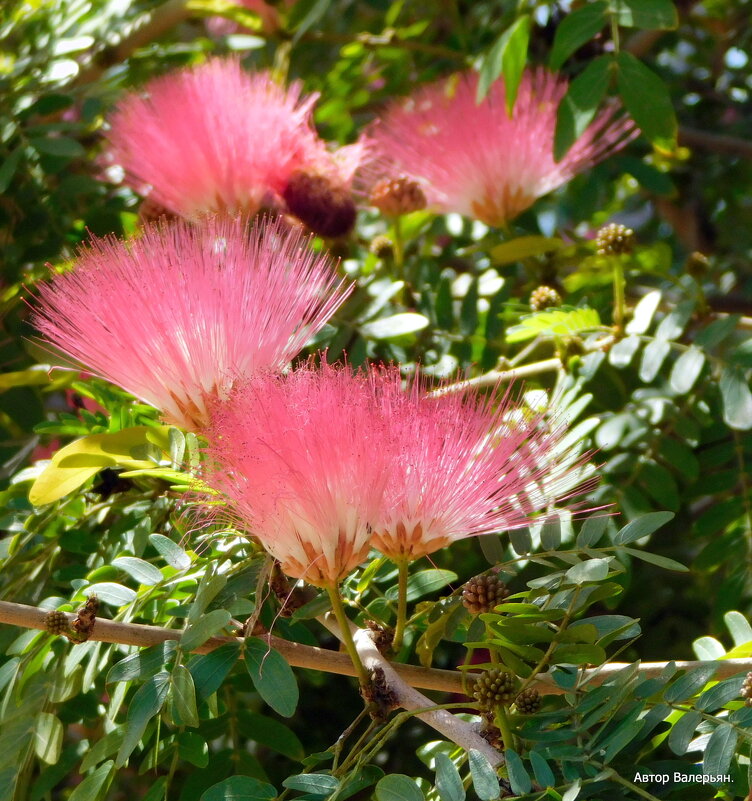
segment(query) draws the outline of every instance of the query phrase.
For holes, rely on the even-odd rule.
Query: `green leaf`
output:
[[[291,759],[300,761],[305,757],[306,753],[301,742],[293,731],[282,723],[272,718],[260,714],[242,712],[239,721],[239,727],[244,736]]]
[[[597,310],[586,308],[568,310],[553,310],[543,311],[523,318],[519,324],[511,327],[507,330],[506,339],[507,343],[520,343],[540,336],[563,337],[571,337],[583,332],[598,328],[602,324]]]
[[[519,795],[523,795],[530,792],[532,788],[532,784],[531,779],[518,754],[513,749],[509,748],[504,751],[510,784],[515,794]]]
[[[594,546],[601,538],[605,532],[608,521],[607,516],[594,516],[586,519],[582,525],[576,540],[576,544],[578,548],[585,548]]]
[[[456,767],[450,758],[445,754],[440,752],[435,755],[436,783],[436,789],[439,795],[440,801],[465,801],[466,796],[462,781]]]
[[[589,126],[606,94],[611,80],[612,57],[603,55],[590,62],[583,72],[572,81],[558,108],[554,144],[554,159],[559,162]],[[591,7],[586,5],[581,11]]]
[[[77,141],[68,137],[43,137],[29,140],[29,144],[38,152],[59,157],[72,158],[83,156],[86,152],[84,147]]]
[[[73,791],[69,797],[68,801],[100,801],[104,796],[108,785],[108,781],[113,773],[114,764],[111,760],[105,763],[92,774],[84,779]]]
[[[633,311],[632,318],[628,323],[625,330],[629,334],[643,334],[647,332],[652,322],[654,314],[657,310],[661,300],[662,294],[659,290],[653,290],[640,299]]]
[[[54,764],[59,760],[63,739],[63,726],[59,718],[50,712],[40,712],[37,716],[34,728],[34,749],[38,758],[48,764]]]
[[[747,430],[752,428],[752,393],[742,370],[732,367],[724,367],[721,373],[720,382],[720,389],[723,406],[723,415],[724,421],[730,428],[738,430]]]
[[[738,736],[735,728],[729,723],[724,722],[717,726],[711,735],[706,747],[703,762],[703,772],[707,775],[722,775],[728,773],[730,764],[735,752]]]
[[[199,723],[199,718],[197,709],[195,689],[192,674],[184,665],[177,665],[173,670],[171,676],[171,714],[176,726],[198,727]]]
[[[505,86],[506,104],[507,113],[512,116],[520,82],[526,61],[532,22],[530,16],[524,15],[517,18],[513,24],[501,35],[481,64],[476,99],[479,104],[486,95],[493,82],[502,74]]]
[[[121,660],[110,668],[106,680],[106,684],[148,678],[159,672],[163,665],[169,661],[173,655],[178,643],[172,639],[163,643],[139,650]]]
[[[184,732],[179,733],[177,739],[178,752],[181,759],[183,759],[200,768],[205,768],[209,762],[209,755],[208,746],[204,738],[200,735],[194,732]]]
[[[703,692],[694,704],[695,708],[700,711],[711,713],[716,711],[732,701],[737,700],[741,697],[742,686],[745,680],[745,676],[739,676],[722,681]]]
[[[528,554],[532,549],[532,539],[529,531],[526,527],[522,529],[516,529],[509,532],[509,536],[512,547],[517,554],[522,556]]]
[[[385,776],[378,782],[375,788],[375,797],[376,801],[424,801],[425,796],[421,790],[417,785],[414,779],[402,774],[390,774]]]
[[[158,584],[163,580],[163,576],[160,570],[148,562],[139,558],[127,556],[123,556],[112,559],[112,565],[119,568],[143,585],[152,586]]]
[[[644,135],[654,144],[661,149],[671,151],[675,148],[677,131],[677,121],[669,91],[665,83],[643,63],[629,52],[622,50],[616,57],[618,67],[617,84],[619,92],[628,111]]]
[[[231,620],[231,615],[227,610],[221,609],[216,609],[200,617],[197,621],[186,628],[181,637],[180,644],[181,648],[185,651],[191,651],[197,648],[228,625]]]
[[[23,154],[23,149],[19,146],[5,159],[0,167],[0,193],[4,193],[8,188],[19,165]]]
[[[165,560],[169,565],[179,570],[185,570],[189,568],[191,564],[190,556],[176,543],[164,535],[158,534],[152,534],[148,536],[150,542]]]
[[[332,0],[314,0],[314,3],[308,5],[308,9],[300,21],[295,26],[294,17],[290,19],[292,27],[295,27],[295,32],[292,42],[293,46],[307,30],[317,24],[324,16],[328,10]],[[294,8],[306,9],[306,3],[296,3]]]
[[[577,779],[567,790],[561,797],[561,801],[575,801],[579,796],[581,788],[581,780]]]
[[[336,777],[326,774],[298,774],[287,778],[282,783],[286,788],[321,796],[327,796],[336,790],[339,785],[339,781]]]
[[[606,558],[594,558],[575,565],[567,570],[566,575],[569,580],[576,584],[583,584],[589,582],[595,582],[604,580],[608,575],[610,559]]]
[[[458,579],[457,574],[450,570],[436,569],[428,569],[420,571],[409,576],[407,584],[407,600],[412,601],[423,596],[437,591]],[[385,594],[388,600],[396,600],[398,595],[398,587],[390,587]]]
[[[668,341],[658,339],[654,339],[644,348],[639,371],[639,378],[645,383],[649,383],[653,381],[658,374],[663,363],[671,351],[671,347]]]
[[[670,512],[657,512],[644,515],[632,521],[622,528],[616,535],[614,542],[617,545],[625,545],[640,539],[651,534],[674,518],[674,513]]]
[[[600,0],[596,2],[590,2],[569,13],[557,26],[549,60],[549,67],[554,71],[558,71],[569,56],[599,33],[606,24],[608,7],[607,3]]]
[[[672,727],[668,737],[668,745],[672,752],[680,756],[686,752],[697,726],[702,721],[702,716],[700,712],[694,710],[690,710],[683,715]]]
[[[385,340],[395,339],[415,333],[427,327],[430,321],[424,315],[413,312],[405,312],[386,317],[364,324],[360,328],[361,333],[366,339]]]
[[[123,766],[143,735],[149,720],[159,713],[166,698],[170,684],[170,674],[164,671],[147,680],[138,690],[133,697],[129,706],[126,721],[126,732],[115,762],[117,767]]]
[[[651,564],[655,565],[664,569],[682,572],[687,572],[690,570],[686,566],[672,559],[645,551],[629,548],[623,548],[624,552],[634,557]]]
[[[200,797],[200,801],[273,801],[277,796],[277,791],[272,785],[248,776],[236,775],[228,778],[207,789]]]
[[[469,764],[474,790],[480,801],[496,801],[500,796],[500,788],[498,776],[488,760],[482,753],[473,749],[469,749]]]
[[[670,376],[670,383],[673,390],[678,394],[683,395],[690,391],[699,377],[705,363],[705,355],[699,348],[691,347],[690,349],[681,354],[675,363]]]
[[[673,2],[669,0],[612,0],[612,9],[620,26],[650,30],[675,30],[678,26],[678,14]]]
[[[530,761],[532,766],[537,783],[544,787],[553,787],[556,783],[555,777],[547,762],[540,754],[533,750],[529,754]]]
[[[686,701],[702,690],[718,669],[718,663],[711,663],[701,665],[691,670],[682,676],[665,690],[664,695],[665,700],[670,703],[676,703]]]
[[[240,653],[240,643],[229,643],[212,651],[208,654],[200,656],[191,660],[188,667],[193,677],[196,691],[198,698],[204,700],[213,694],[221,685],[238,660]]]
[[[118,583],[108,582],[103,582],[91,585],[86,588],[87,593],[94,594],[102,601],[113,606],[121,607],[131,603],[137,598],[137,593],[133,590]]]
[[[584,643],[566,644],[557,646],[553,654],[551,661],[556,664],[601,664],[606,660],[606,655],[604,649],[596,645]]]
[[[512,263],[535,256],[539,256],[556,251],[564,247],[566,243],[562,239],[535,235],[517,237],[494,247],[488,252],[494,265],[503,265]]]
[[[740,646],[752,641],[752,628],[746,616],[735,610],[732,610],[725,613],[723,617],[725,623],[733,639],[735,646]]]
[[[298,686],[293,671],[280,653],[258,638],[246,638],[244,645],[245,665],[256,689],[266,703],[280,715],[290,717],[295,711],[299,696]]]
[[[561,525],[559,519],[552,519],[545,522],[541,528],[540,535],[541,546],[548,551],[552,551],[558,548],[561,543]]]

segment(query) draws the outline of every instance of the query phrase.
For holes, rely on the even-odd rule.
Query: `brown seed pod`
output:
[[[476,615],[486,612],[490,612],[508,596],[510,592],[506,584],[500,580],[496,574],[489,573],[476,576],[467,581],[463,588],[462,595],[462,603],[471,614]]]

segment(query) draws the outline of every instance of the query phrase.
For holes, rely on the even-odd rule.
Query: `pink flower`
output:
[[[147,227],[139,238],[124,243],[112,238],[98,239],[80,252],[74,271],[57,274],[50,283],[40,286],[40,304],[34,322],[50,342],[78,362],[159,409],[166,421],[197,431],[205,422],[207,400],[228,394],[235,380],[261,370],[281,370],[323,325],[348,294],[324,255],[317,255],[306,246],[306,239],[280,222],[261,221],[248,228],[230,220],[214,220],[197,229],[183,222]]]
[[[382,159],[382,177],[407,176],[419,182],[431,207],[440,212],[457,212],[495,226],[502,225],[529,207],[539,197],[551,191],[620,148],[636,133],[631,122],[616,118],[613,106],[605,111],[590,126],[558,164],[553,159],[553,147],[558,104],[567,92],[567,81],[542,69],[524,72],[511,120],[506,112],[504,81],[497,80],[481,103],[476,105],[477,75],[467,74],[423,88],[405,102],[391,106],[371,131],[375,147]]]
[[[385,422],[377,407],[373,383],[399,382],[398,371],[352,373],[347,367],[324,366],[318,370],[309,366],[281,376],[264,375],[236,387],[226,403],[215,404],[206,433],[209,442],[207,483],[226,497],[238,526],[255,536],[289,575],[319,586],[333,586],[365,560],[371,544],[370,522],[378,516],[390,467],[390,451],[385,445]]]
[[[283,89],[266,73],[251,74],[242,69],[237,60],[216,58],[196,67],[184,69],[150,81],[142,92],[127,94],[112,117],[109,135],[115,161],[123,167],[130,182],[139,191],[151,186],[150,198],[176,214],[193,219],[211,212],[254,214],[260,209],[278,202],[292,174],[299,170],[332,162],[325,146],[311,125],[310,116],[316,97],[302,98],[299,83]]]
[[[521,528],[531,523],[531,514],[583,487],[582,458],[572,457],[572,451],[561,447],[565,426],[549,426],[540,415],[521,408],[508,393],[500,400],[482,396],[473,390],[428,396],[421,380],[417,380],[405,394],[386,393],[381,396],[382,411],[388,423],[395,456],[379,519],[373,521],[373,546],[395,561],[418,559],[465,537]]]

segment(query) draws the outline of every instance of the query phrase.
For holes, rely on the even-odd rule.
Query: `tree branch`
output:
[[[347,654],[326,649],[304,645],[268,635],[260,636],[282,654],[292,666],[350,676],[357,675]],[[97,618],[90,640],[96,641],[144,647],[180,639],[182,631],[143,624],[129,624]],[[466,695],[467,679],[461,672],[394,663],[388,663],[400,679],[413,687]],[[28,629],[46,630],[46,617],[49,610],[0,600],[0,622]],[[587,682],[594,686],[602,684],[619,671],[626,667],[628,663],[610,663],[600,667],[581,671],[581,683]],[[719,660],[715,679],[719,680],[752,670],[752,658]],[[242,637],[212,637],[193,652],[202,654],[210,652],[221,646],[232,642],[242,644]],[[552,694],[563,694],[565,690],[557,686],[548,674],[538,675],[533,685],[542,692]],[[644,679],[659,676],[668,662],[648,662],[640,664],[639,673]],[[678,669],[688,670],[707,664],[707,661],[673,661]],[[69,621],[75,620],[75,614],[67,613]]]
[[[735,156],[747,159],[752,159],[752,141],[728,135],[712,133],[706,131],[682,126],[679,130],[678,143],[689,148],[702,149],[726,155]]]
[[[73,85],[82,85],[97,80],[108,67],[125,61],[133,52],[157,38],[189,17],[191,13],[188,7],[188,0],[168,0],[149,15],[141,20],[115,45],[95,51],[88,63],[83,66],[73,81]]]
[[[504,759],[502,754],[481,737],[476,727],[443,709],[426,709],[436,705],[433,701],[406,683],[396,670],[397,666],[387,661],[378,650],[369,631],[357,627],[351,623],[351,631],[359,655],[364,667],[370,673],[376,670],[382,671],[389,690],[394,693],[396,702],[399,706],[408,711],[425,710],[416,712],[416,716],[453,742],[467,750],[474,749],[482,752],[494,767],[504,763]],[[319,618],[320,622],[341,640],[342,636],[339,625],[332,615],[328,614]]]
[[[538,374],[557,370],[562,367],[562,361],[557,357],[556,357],[503,371],[492,370],[480,376],[451,384],[434,391],[433,395],[441,395],[452,392],[457,392],[474,387],[490,387],[500,383],[506,383]]]

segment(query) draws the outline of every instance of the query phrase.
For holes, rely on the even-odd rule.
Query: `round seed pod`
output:
[[[424,209],[426,205],[426,197],[418,183],[405,176],[393,179],[385,179],[378,182],[371,191],[369,199],[370,204],[378,209],[386,216],[395,217]]]
[[[633,251],[635,242],[635,235],[633,230],[623,225],[612,223],[601,228],[598,232],[596,239],[597,255],[610,255],[626,253],[630,253]]]
[[[467,581],[463,588],[462,595],[462,603],[471,614],[476,615],[491,611],[511,593],[506,584],[500,580],[496,574],[488,573],[476,576]]]
[[[482,673],[477,679],[474,687],[473,696],[478,702],[482,709],[491,710],[495,707],[501,705],[508,706],[513,702],[516,695],[515,687],[517,678],[511,673],[497,668],[493,668]]]
[[[550,286],[543,285],[536,288],[530,295],[529,303],[532,310],[536,312],[544,310],[548,308],[561,306],[562,302],[562,298],[558,291]]]
[[[541,703],[541,697],[539,691],[533,688],[528,688],[518,695],[515,701],[515,705],[519,713],[527,715],[534,714],[540,709]]]
[[[56,610],[52,610],[47,613],[45,620],[46,629],[49,633],[57,635],[63,634],[67,632],[69,628],[68,618],[64,612]]]
[[[741,688],[740,695],[744,699],[747,706],[752,706],[752,672],[748,672],[746,676]]]

